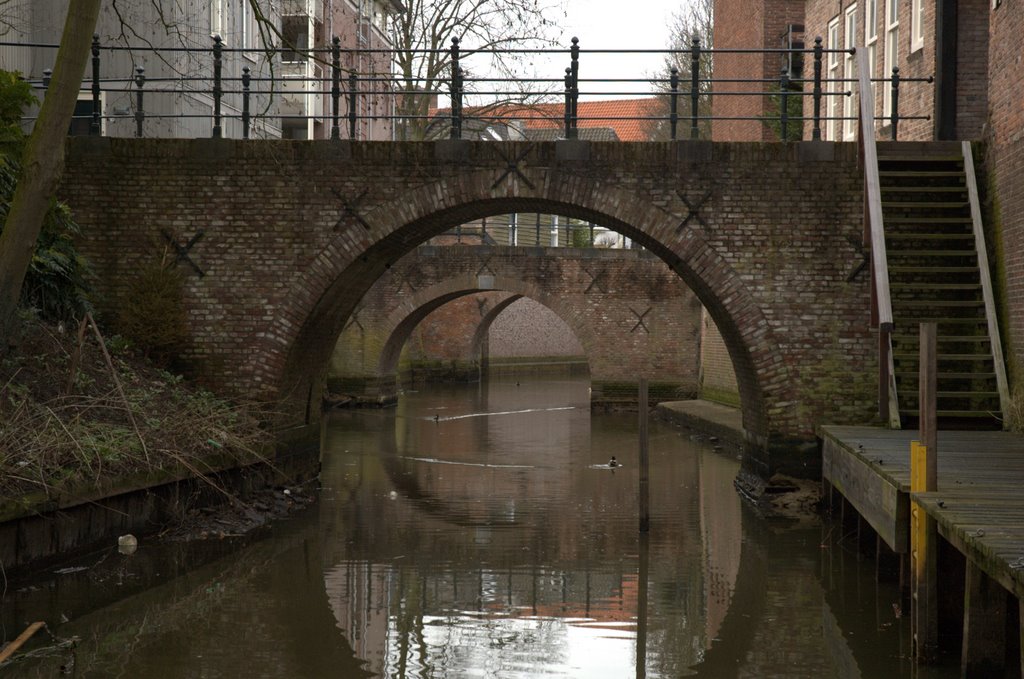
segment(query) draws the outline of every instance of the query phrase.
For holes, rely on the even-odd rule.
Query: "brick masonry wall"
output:
[[[691,290],[658,259],[647,253],[631,250],[457,246],[421,246],[392,265],[365,295],[357,313],[341,335],[332,358],[332,392],[363,386],[365,398],[391,400],[403,346],[407,357],[459,362],[479,355],[480,332],[500,335],[502,317],[510,315],[503,332],[512,342],[493,341],[489,357],[504,355],[549,356],[554,350],[588,358],[595,400],[601,400],[605,385],[629,385],[628,392],[634,395],[637,378],[644,375],[682,398],[696,394],[699,348],[699,303]],[[536,314],[538,304],[557,320],[557,333],[545,338],[545,324],[537,325],[537,319],[553,320]],[[497,307],[510,293],[519,297],[510,307]],[[478,293],[490,289],[504,292]],[[492,319],[491,310],[501,312]]]
[[[489,354],[491,359],[538,357],[577,357],[586,355],[584,349],[569,327],[548,308],[532,300],[523,298],[513,303],[493,321],[489,335]]]
[[[988,190],[993,200],[991,207],[1005,286],[1003,298],[1009,316],[1004,325],[1009,345],[1007,353],[1011,370],[1011,382],[1019,385],[1024,369],[1024,89],[1021,85],[1021,78],[1024,73],[1024,53],[1020,50],[1019,38],[1024,32],[1024,9],[1019,4],[1004,1],[1000,7],[990,11],[989,28],[989,86],[988,93],[989,117]]]
[[[697,294],[734,350],[733,356],[754,465],[763,473],[792,464],[812,464],[814,427],[821,422],[865,422],[874,410],[875,341],[869,326],[869,286],[865,274],[847,284],[847,274],[861,259],[854,245],[861,233],[861,181],[854,145],[708,143],[417,143],[87,139],[72,139],[61,196],[71,204],[83,229],[81,248],[95,266],[98,307],[110,314],[126,293],[134,271],[168,252],[161,228],[183,243],[202,229],[205,235],[189,253],[206,275],[189,274],[185,292],[191,340],[185,356],[192,371],[220,390],[275,400],[298,423],[313,416],[338,336],[373,283],[416,244],[451,227],[488,214],[522,211],[554,212],[607,225],[648,247]],[[626,315],[602,321],[608,327],[629,322]],[[696,219],[681,198],[698,207]],[[591,339],[577,332],[584,347]]]
[[[729,403],[739,403],[739,388],[732,362],[723,338],[715,323],[707,314],[703,312],[702,317],[700,392],[702,397]]]
[[[804,0],[715,0],[714,5],[714,49],[747,49],[752,48],[777,49],[783,46],[782,39],[789,25],[803,24],[804,18]],[[778,53],[750,54],[715,54],[714,79],[769,79],[777,82],[783,62]],[[716,118],[735,117],[760,117],[777,111],[762,94],[741,95],[724,95],[712,99],[713,114]],[[726,141],[765,141],[775,139],[775,133],[758,120],[712,120],[712,139]],[[722,83],[715,86],[719,90],[734,92],[763,92],[769,89],[764,83]]]
[[[716,49],[745,48],[763,44],[764,38],[762,30],[765,0],[715,0],[714,5],[714,45]],[[763,77],[763,59],[757,54],[716,54],[713,72],[716,79],[752,78]],[[719,96],[712,99],[713,114],[716,118],[761,116],[765,110],[762,97],[740,96]],[[756,121],[716,120],[712,120],[712,139],[724,141],[759,140],[763,137],[762,123]],[[754,84],[732,84],[722,83],[715,88],[730,91],[756,90]]]

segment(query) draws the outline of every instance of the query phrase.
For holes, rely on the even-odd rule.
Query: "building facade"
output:
[[[249,78],[248,116],[250,137],[311,139],[329,137],[332,120],[331,37],[337,34],[342,51],[342,79],[341,116],[348,117],[348,73],[355,73],[359,81],[357,137],[363,139],[391,139],[389,116],[394,95],[389,92],[390,56],[385,52],[366,53],[359,50],[387,48],[387,19],[402,6],[397,0],[284,0],[277,2],[242,0],[120,0],[116,3],[104,0],[95,30],[100,46],[99,133],[104,135],[196,138],[214,135],[215,35],[221,39],[221,136],[240,139],[245,133],[244,74]],[[45,94],[48,71],[53,67],[67,9],[67,0],[14,0],[4,13],[12,28],[4,38],[15,45],[0,46],[0,61],[5,69],[17,71],[37,86],[41,99]],[[86,69],[71,134],[89,134],[93,123],[92,62]]]

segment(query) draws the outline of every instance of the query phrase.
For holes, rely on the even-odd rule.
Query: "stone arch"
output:
[[[418,291],[402,302],[396,310],[391,313],[385,325],[387,338],[380,354],[377,371],[381,400],[387,400],[385,390],[394,385],[400,357],[403,348],[413,331],[431,312],[460,297],[480,292],[498,291],[511,293],[510,297],[497,305],[483,318],[478,326],[471,346],[478,347],[481,340],[481,332],[486,332],[496,316],[512,302],[525,297],[532,299],[554,312],[570,329],[583,346],[588,356],[592,350],[594,328],[574,309],[563,304],[559,298],[535,286],[507,276],[497,276],[484,288],[476,275],[468,273],[454,277]]]
[[[304,386],[315,381],[343,324],[364,293],[384,270],[418,243],[460,223],[503,212],[522,211],[553,213],[600,223],[624,234],[656,254],[694,291],[721,330],[734,365],[740,390],[744,427],[751,445],[765,448],[772,433],[771,419],[792,403],[787,365],[781,360],[773,330],[755,298],[742,279],[701,230],[680,227],[679,218],[634,193],[577,175],[550,182],[542,171],[526,172],[536,190],[514,181],[502,192],[491,187],[493,172],[481,172],[441,178],[409,191],[405,199],[380,205],[365,217],[373,230],[351,226],[320,252],[291,292],[291,305],[275,321],[263,340],[264,359],[256,369],[256,379],[279,384],[282,399],[306,394]],[[791,437],[797,432],[783,432]]]
[[[485,344],[491,328],[498,316],[510,306],[521,299],[521,295],[513,294],[499,302],[486,313],[479,324],[470,344],[470,355],[480,357],[481,374],[486,375],[489,359],[485,350]]]

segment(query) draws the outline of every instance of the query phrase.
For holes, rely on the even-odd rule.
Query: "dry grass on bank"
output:
[[[259,426],[259,412],[254,406],[234,404],[195,387],[141,359],[119,338],[105,338],[105,354],[92,328],[85,333],[79,360],[74,368],[79,330],[26,318],[23,338],[15,349],[0,358],[0,496],[10,501],[64,498],[133,479],[165,477],[169,473],[202,474],[231,462],[248,463],[258,461],[269,443],[270,435]]]

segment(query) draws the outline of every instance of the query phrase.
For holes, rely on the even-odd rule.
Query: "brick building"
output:
[[[808,48],[818,36],[826,49],[863,48],[874,78],[888,78],[896,66],[901,79],[934,78],[934,84],[903,82],[898,93],[899,141],[943,139],[981,141],[979,179],[987,210],[983,216],[989,240],[995,288],[1000,295],[1001,328],[1012,381],[1017,383],[1024,367],[1024,90],[1021,86],[1024,74],[1018,37],[1024,30],[1024,6],[999,0],[809,0],[805,2],[715,0],[715,48],[782,46],[779,38],[788,25],[801,25]],[[823,123],[821,136],[828,141],[855,141],[857,127],[852,119],[857,107],[856,87],[852,85],[853,96],[827,96],[822,106]],[[748,77],[775,77],[765,60],[742,54],[716,55],[715,78]],[[721,140],[762,140],[770,137],[763,124],[716,120],[713,138]],[[888,83],[875,83],[875,112],[880,137],[889,138],[893,96]],[[752,98],[715,97],[715,116],[762,115],[763,111]],[[855,78],[855,58],[837,52],[823,59],[823,78]],[[842,86],[826,84],[826,91],[836,91]],[[810,99],[805,102],[805,115],[810,115]],[[714,337],[703,350],[714,350]],[[804,78],[812,74],[805,63]]]

